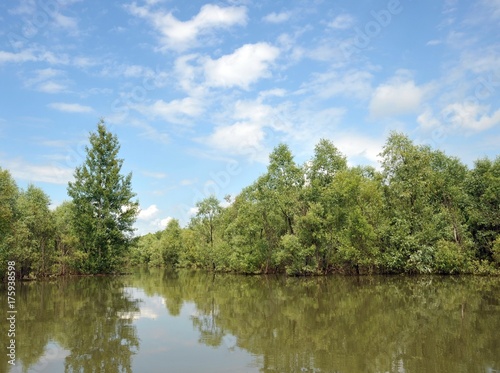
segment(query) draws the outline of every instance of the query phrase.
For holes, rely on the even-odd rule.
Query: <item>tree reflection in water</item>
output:
[[[94,278],[64,278],[49,282],[19,283],[17,289],[17,309],[18,321],[16,327],[17,354],[15,371],[22,366],[25,371],[51,371],[48,365],[52,359],[64,359],[64,372],[132,372],[131,358],[139,350],[139,340],[131,319],[122,317],[123,313],[139,312],[138,302],[130,298],[123,290],[123,279],[112,277],[96,277]],[[2,354],[2,366],[0,370],[6,372],[9,367]],[[7,334],[2,332],[2,338]]]
[[[150,293],[163,296],[168,310],[178,311],[184,302],[194,302],[197,310],[192,317],[193,326],[199,331],[199,342],[212,347],[224,347],[227,335],[231,341],[227,349],[241,348],[254,355],[261,372],[483,372],[489,367],[500,367],[500,336],[496,331],[500,330],[500,282],[498,278],[469,277],[321,277],[313,278],[251,277],[187,272],[152,271],[146,275],[137,274],[136,283]]]
[[[184,271],[145,270],[126,277],[93,277],[18,284],[16,304],[19,317],[16,330],[17,360],[26,371],[53,372],[57,360],[57,371],[74,372],[121,372],[144,371],[164,371],[166,366],[187,367],[193,372],[226,371],[236,372],[259,371],[264,373],[285,372],[485,372],[500,369],[500,300],[500,279],[479,277],[339,277],[295,278],[255,276],[214,275],[209,273]],[[138,293],[161,300],[154,312],[155,317],[135,323],[134,319],[141,315]],[[0,356],[0,371],[8,372],[6,354]],[[6,338],[6,323],[1,323],[1,338]],[[139,355],[139,329],[141,333],[143,349]],[[231,360],[230,366],[219,359],[224,356]],[[211,362],[203,361],[198,352]],[[246,365],[253,358],[252,366]]]

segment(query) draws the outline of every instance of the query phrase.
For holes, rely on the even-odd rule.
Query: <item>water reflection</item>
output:
[[[250,277],[181,271],[142,270],[129,277],[62,279],[52,282],[19,284],[17,302],[19,318],[16,332],[18,366],[9,372],[25,371],[32,372],[232,372],[287,372],[493,372],[500,369],[500,279],[476,277],[325,277],[311,278]],[[0,358],[0,372],[8,371],[7,358],[3,354]],[[5,323],[2,323],[1,339],[6,338]]]
[[[370,277],[288,278],[250,277],[193,273],[154,272],[138,274],[133,283],[144,288],[147,294],[162,295],[170,315],[178,315],[184,302],[193,302],[197,311],[191,315],[192,324],[199,334],[199,343],[214,347],[241,348],[254,355],[254,363],[263,372],[482,372],[500,368],[500,281],[496,278],[466,277]]]
[[[120,317],[120,314],[139,312],[138,301],[127,296],[123,290],[123,279],[107,277],[93,278],[61,279],[51,282],[19,283],[17,287],[17,312],[18,318],[16,328],[16,366],[12,368],[7,362],[2,354],[0,371],[21,372],[132,372],[132,356],[138,351],[139,342],[135,328],[131,319]],[[2,330],[2,342],[7,334]]]

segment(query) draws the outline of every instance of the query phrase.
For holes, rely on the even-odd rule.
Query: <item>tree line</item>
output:
[[[364,166],[349,166],[346,157],[329,140],[323,139],[316,145],[312,159],[299,166],[287,145],[281,143],[271,152],[266,172],[234,197],[227,196],[225,207],[214,195],[197,202],[197,211],[185,228],[174,218],[163,231],[133,238],[133,227],[139,207],[131,186],[132,174],[121,175],[123,159],[118,158],[119,147],[118,138],[107,130],[104,122],[100,121],[95,132],[90,134],[85,162],[74,171],[74,180],[67,185],[70,199],[51,211],[49,197],[38,187],[30,185],[24,190],[17,186],[8,170],[0,169],[0,258],[3,262],[15,260],[18,278],[34,278],[52,275],[117,273],[127,265],[137,265],[187,267],[248,274],[267,273],[285,273],[289,275],[308,275],[338,273],[497,273],[500,269],[500,157],[478,159],[471,170],[457,158],[423,145],[416,145],[402,133],[391,133],[381,153],[380,169]],[[4,265],[0,270],[0,278],[5,276]]]
[[[117,157],[120,148],[117,137],[108,131],[102,119],[98,124],[96,131],[89,136],[90,145],[86,147],[87,156],[83,164],[75,169],[74,180],[68,184],[68,194],[72,199],[63,203],[54,210],[50,210],[50,199],[42,189],[31,184],[25,189],[19,189],[8,170],[0,168],[0,262],[16,261],[16,277],[21,279],[45,277],[51,275],[82,274],[102,274],[119,272],[124,263],[133,237],[133,226],[138,210],[138,202],[133,200],[135,196],[131,187],[131,174],[121,175],[123,160]],[[6,266],[0,266],[0,278],[4,278]]]
[[[302,165],[298,165],[287,145],[279,144],[270,155],[267,171],[251,185],[243,189],[226,208],[214,195],[197,202],[197,213],[183,229],[177,220],[171,220],[165,230],[139,237],[129,256],[132,264],[167,265],[251,274],[262,273],[285,273],[289,275],[308,275],[338,273],[432,273],[447,274],[470,273],[498,273],[500,266],[500,156],[493,160],[485,158],[477,160],[471,170],[457,158],[423,145],[416,145],[403,133],[391,133],[382,151],[380,169],[363,166],[349,166],[346,157],[328,140],[323,139],[316,145],[313,157]]]

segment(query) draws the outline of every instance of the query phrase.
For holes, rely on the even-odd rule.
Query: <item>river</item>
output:
[[[454,372],[500,372],[500,277],[427,277],[385,276],[296,278],[228,275],[197,272],[142,269],[128,276],[62,278],[48,281],[16,283],[15,366],[10,365],[5,348],[0,359],[0,372],[51,372],[217,373],[260,372],[268,373],[343,372]],[[9,346],[8,322],[1,322],[2,346]],[[8,316],[6,290],[2,288],[2,313]]]

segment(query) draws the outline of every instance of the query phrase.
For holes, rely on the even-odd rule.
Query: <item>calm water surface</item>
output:
[[[17,284],[16,367],[10,367],[4,348],[0,357],[0,372],[145,372],[201,373],[276,372],[500,372],[500,279],[477,277],[344,277],[310,278],[254,277],[156,270],[142,270],[130,276],[62,279],[50,282],[22,283]],[[2,347],[8,345],[7,324],[4,320],[1,324]],[[2,289],[1,314],[7,315],[6,292]]]

